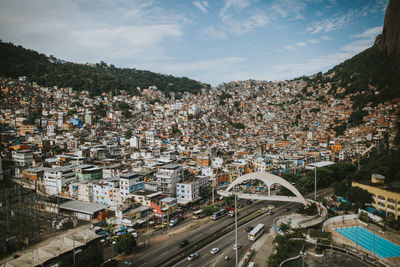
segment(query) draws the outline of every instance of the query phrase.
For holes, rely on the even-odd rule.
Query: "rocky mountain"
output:
[[[385,17],[383,30],[381,34],[376,37],[375,45],[379,50],[383,51],[394,58],[399,68],[400,68],[400,0],[390,0],[389,4],[388,4]]]

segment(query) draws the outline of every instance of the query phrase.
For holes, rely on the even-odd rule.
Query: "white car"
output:
[[[199,256],[197,253],[194,253],[190,254],[187,258],[188,261],[191,261],[195,259]]]
[[[217,248],[213,248],[211,251],[211,254],[217,254],[215,253],[219,252],[220,249],[216,247]]]
[[[233,250],[236,250],[241,248],[241,244],[236,244],[233,246]]]

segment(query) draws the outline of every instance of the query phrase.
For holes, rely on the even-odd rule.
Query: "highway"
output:
[[[185,239],[189,240],[189,245],[199,241],[206,236],[234,222],[234,218],[226,216],[216,221],[211,221],[206,222],[197,228],[189,230],[178,235],[172,236],[165,241],[151,246],[134,253],[127,259],[133,266],[140,267],[151,267],[159,265],[172,256],[177,254],[185,249],[179,246],[179,242]],[[235,232],[233,231],[197,251],[200,256],[192,261],[183,260],[174,266],[231,266],[235,264],[235,254],[233,248]],[[238,250],[239,254],[239,261],[242,259],[246,252],[251,246],[251,242],[247,240],[247,233],[244,229],[248,226],[254,226],[263,222],[266,226],[266,233],[272,225],[273,219],[276,217],[295,212],[296,206],[302,204],[296,203],[287,203],[275,209],[275,213],[272,215],[265,214],[243,225],[238,228],[238,243],[243,246]],[[267,207],[270,201],[258,201],[248,206],[245,206],[240,212],[239,217],[244,216],[243,212],[250,213],[263,207]],[[219,247],[220,251],[214,255],[209,252],[214,247]],[[325,194],[332,189],[323,189],[318,194]],[[227,262],[224,258],[227,254],[230,258]],[[126,266],[123,261],[118,266]],[[290,208],[290,211],[284,211],[285,208]],[[181,228],[181,225],[176,226]]]
[[[180,267],[187,266],[185,267],[194,266],[234,266],[235,262],[235,251],[233,248],[235,241],[235,231],[233,231],[228,234],[211,243],[196,252],[199,254],[198,258],[191,261],[184,259],[174,266]],[[248,233],[244,230],[248,226],[255,227],[257,224],[262,223],[266,225],[265,234],[272,227],[273,219],[278,216],[293,213],[297,205],[302,205],[297,203],[292,204],[287,204],[274,210],[276,213],[272,215],[265,214],[239,227],[238,228],[238,242],[241,246],[238,251],[238,261],[241,261],[244,256],[254,243],[248,240]],[[215,254],[211,254],[211,248],[217,247],[221,250]],[[289,207],[291,211],[284,211],[284,209]],[[229,260],[225,260],[225,256],[229,256]]]

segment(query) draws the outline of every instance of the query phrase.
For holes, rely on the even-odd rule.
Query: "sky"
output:
[[[0,39],[4,42],[8,42],[65,60],[80,63],[95,63],[103,61],[114,66],[140,69],[182,77],[183,76],[216,86],[224,82],[252,79],[272,81],[289,79],[322,71],[323,72],[371,46],[377,34],[381,33],[388,0],[213,0],[206,1],[196,0],[16,0],[0,0]]]

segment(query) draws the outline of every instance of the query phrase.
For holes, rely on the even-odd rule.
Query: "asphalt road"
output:
[[[196,252],[200,255],[195,259],[189,262],[186,258],[174,266],[180,267],[201,266],[234,266],[236,261],[235,250],[232,248],[235,243],[235,231],[232,232],[211,243]],[[239,227],[238,228],[238,244],[242,245],[238,252],[238,261],[241,261],[244,256],[254,243],[248,240],[248,233],[244,230],[248,226],[254,227],[258,224],[261,223],[265,224],[265,232],[268,232],[270,227],[272,227],[273,219],[278,216],[293,213],[295,210],[296,205],[302,205],[300,204],[287,204],[274,210],[276,214],[270,215],[265,214]],[[215,254],[211,254],[211,248],[217,247],[221,250]],[[284,211],[284,209],[290,207],[290,211]],[[229,256],[229,260],[225,260],[225,256]]]
[[[204,224],[199,227],[169,238],[165,241],[143,249],[134,253],[128,260],[132,266],[139,267],[151,267],[159,265],[171,256],[175,255],[184,249],[179,247],[179,242],[185,239],[189,240],[189,245],[199,241],[207,235],[220,229],[234,222],[234,218],[226,216],[216,221],[210,221]],[[235,264],[235,252],[233,248],[235,234],[233,231],[197,251],[200,256],[191,262],[185,259],[174,266],[231,266]],[[287,203],[274,210],[276,214],[270,215],[264,214],[256,219],[243,225],[238,228],[238,243],[242,245],[238,252],[238,258],[240,262],[247,250],[251,247],[251,243],[247,238],[246,226],[254,226],[263,222],[266,226],[265,232],[269,230],[275,217],[293,213],[298,203]],[[267,207],[270,202],[266,201],[258,201],[250,205],[244,207],[239,215],[240,218],[244,211],[250,213],[263,207]],[[209,252],[214,247],[219,247],[220,251],[214,255]],[[324,189],[318,194],[326,194],[330,189]],[[283,211],[286,207],[290,207],[290,212]],[[227,262],[224,258],[227,254],[230,258]],[[126,266],[124,262],[119,263],[119,266]],[[313,194],[306,196],[310,198]]]
[[[210,234],[213,232],[234,222],[234,218],[225,216],[216,221],[210,221],[203,224],[199,227],[172,237],[161,243],[145,248],[138,252],[133,253],[133,255],[128,261],[132,263],[132,266],[143,267],[151,267],[159,265],[168,258],[182,251],[184,248],[179,247],[179,241],[186,239],[189,241],[189,245],[199,241],[206,235]],[[267,206],[269,202],[263,201],[257,201],[251,205],[245,206],[242,210],[246,209],[249,213],[253,211]],[[123,261],[120,266],[124,266]],[[167,234],[167,231],[162,234]],[[176,226],[180,227],[181,225]]]

